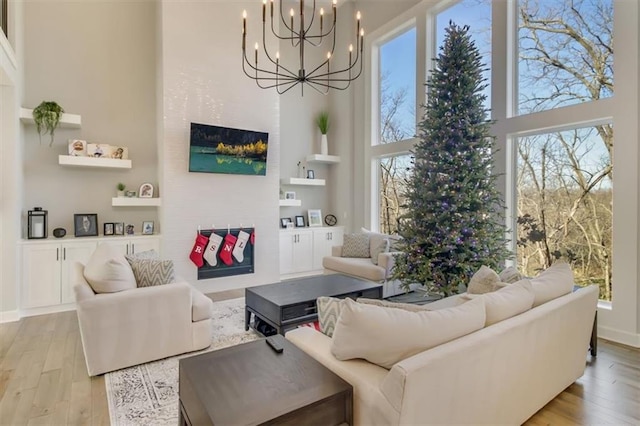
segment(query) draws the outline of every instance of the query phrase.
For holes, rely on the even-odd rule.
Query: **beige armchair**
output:
[[[74,287],[78,320],[88,373],[91,376],[187,352],[203,349],[211,345],[211,317],[212,301],[186,282],[175,282],[170,284],[138,288],[112,293],[95,294],[91,286],[83,279],[84,265],[79,263],[75,265],[80,282]]]

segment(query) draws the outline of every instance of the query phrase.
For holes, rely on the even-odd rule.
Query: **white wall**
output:
[[[280,100],[275,91],[259,89],[254,82],[244,76],[241,67],[241,18],[243,9],[247,9],[250,17],[248,21],[249,46],[253,45],[253,37],[261,32],[260,2],[236,2],[161,1],[162,84],[158,96],[163,110],[162,140],[159,148],[163,159],[161,184],[166,201],[160,217],[163,224],[163,254],[173,260],[178,274],[204,291],[217,291],[279,281],[278,230],[278,199],[280,160]],[[269,144],[266,176],[188,173],[190,122],[195,122],[269,132]],[[209,227],[213,224],[220,228],[256,225],[255,274],[196,281],[197,269],[188,257],[193,245],[198,226]]]

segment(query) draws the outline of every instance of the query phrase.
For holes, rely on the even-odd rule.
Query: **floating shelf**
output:
[[[63,166],[86,167],[116,168],[121,169],[130,169],[132,166],[132,160],[127,160],[106,158],[86,157],[81,156],[59,155],[59,164]]]
[[[62,128],[81,128],[81,116],[74,114],[63,113],[60,120],[59,125]],[[25,123],[30,124],[35,124],[33,117],[33,109],[21,108],[20,111],[20,120]]]
[[[125,197],[113,197],[112,200],[112,206],[119,207],[152,207],[161,206],[161,198],[147,198]]]
[[[295,207],[300,206],[302,205],[302,201],[298,199],[280,199],[279,202],[279,206],[282,207],[288,207],[286,206]]]
[[[285,178],[281,180],[282,184],[286,185],[317,186],[325,186],[325,179],[316,179],[294,178]]]
[[[306,162],[309,163],[314,163],[335,164],[340,163],[340,157],[338,156],[327,155],[317,154],[312,154],[307,156],[306,157]]]

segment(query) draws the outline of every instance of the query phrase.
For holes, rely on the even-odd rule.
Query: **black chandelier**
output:
[[[349,59],[347,68],[335,70],[331,69],[332,58],[335,50],[337,11],[337,0],[332,0],[333,21],[329,29],[324,32],[324,8],[319,9],[319,28],[316,34],[310,33],[316,16],[316,0],[313,0],[313,9],[311,13],[311,18],[305,27],[304,0],[299,0],[300,12],[295,20],[295,10],[291,9],[288,23],[283,12],[283,0],[280,0],[279,14],[282,25],[288,35],[281,35],[274,29],[274,0],[270,0],[270,26],[272,34],[279,40],[290,41],[292,48],[299,50],[299,70],[295,73],[280,63],[280,54],[276,51],[275,58],[268,52],[266,40],[267,24],[266,9],[267,0],[263,0],[262,13],[262,42],[267,62],[267,67],[258,65],[259,43],[255,42],[255,53],[253,63],[247,58],[246,49],[246,32],[247,13],[243,10],[242,46],[243,60],[243,71],[248,77],[254,80],[259,87],[264,89],[275,88],[279,94],[283,94],[295,86],[301,83],[301,91],[304,95],[304,83],[321,93],[325,94],[330,89],[346,90],[351,82],[360,76],[362,72],[364,31],[360,24],[360,11],[356,16],[356,36],[355,59],[353,44],[349,45],[348,54]],[[320,47],[324,39],[332,36],[331,46],[327,51],[326,59],[308,73],[305,67],[305,46]],[[297,29],[293,28],[297,24]]]

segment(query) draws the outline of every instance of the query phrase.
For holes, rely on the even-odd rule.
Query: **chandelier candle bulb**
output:
[[[255,44],[255,62],[257,66],[258,60],[258,52],[259,46],[257,42]]]
[[[333,21],[334,25],[336,24],[337,16],[336,6],[337,4],[337,0],[333,0],[332,2],[333,16]]]
[[[322,7],[320,10],[320,32],[322,35],[323,23],[324,10]]]
[[[266,21],[266,0],[263,0],[262,16],[262,20],[264,24]]]

